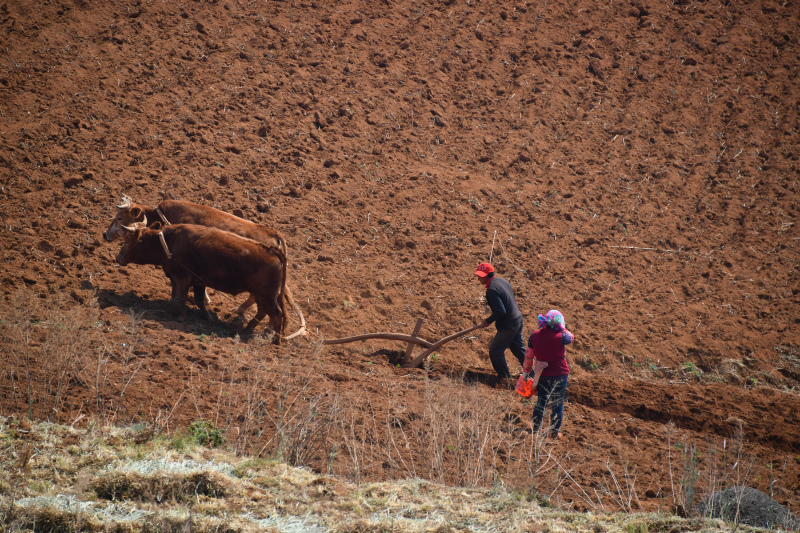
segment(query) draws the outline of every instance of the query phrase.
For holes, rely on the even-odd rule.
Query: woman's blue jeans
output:
[[[539,381],[537,386],[538,396],[533,415],[534,433],[540,430],[548,402],[550,402],[551,416],[551,423],[550,430],[552,435],[555,436],[559,433],[563,418],[564,403],[566,392],[568,379],[568,375],[560,376],[542,376]]]

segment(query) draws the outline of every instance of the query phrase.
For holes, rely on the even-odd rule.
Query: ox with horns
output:
[[[194,288],[195,302],[205,316],[209,316],[203,295],[207,286],[232,295],[249,291],[258,306],[256,315],[248,324],[245,330],[250,331],[266,316],[270,316],[269,327],[277,333],[275,342],[279,344],[284,328],[286,315],[284,301],[286,273],[286,256],[280,248],[211,227],[188,224],[173,224],[162,228],[157,222],[151,229],[137,222],[134,226],[121,226],[126,235],[121,249],[116,258],[117,263],[124,266],[130,263],[161,266],[173,284],[173,296],[180,306],[181,312],[185,312],[189,287]]]
[[[124,228],[140,222],[147,226],[159,223],[165,226],[172,224],[192,224],[216,228],[258,241],[269,246],[274,246],[282,250],[283,254],[287,255],[286,241],[280,233],[272,229],[211,207],[186,201],[174,200],[164,200],[155,208],[135,204],[130,197],[123,195],[121,202],[116,205],[117,211],[111,223],[103,235],[104,239],[109,242],[123,236],[127,233]],[[235,310],[236,314],[243,315],[246,310],[256,302],[252,295]],[[293,300],[290,289],[286,287],[286,297],[299,313],[299,309]],[[209,304],[210,300],[204,292],[201,297]]]

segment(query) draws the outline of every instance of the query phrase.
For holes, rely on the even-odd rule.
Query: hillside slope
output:
[[[327,438],[304,452],[309,435],[297,435],[298,461],[319,469],[330,462],[340,475],[378,479],[408,475],[481,486],[500,476],[511,484],[537,485],[566,508],[653,508],[691,503],[676,479],[699,460],[699,493],[734,482],[749,482],[796,511],[800,510],[800,284],[798,280],[799,26],[797,2],[412,2],[87,2],[29,3],[16,0],[0,5],[0,34],[5,52],[0,77],[3,329],[2,412],[80,424],[96,418],[124,423],[143,420],[167,432],[204,418],[223,428],[239,451],[273,452],[273,435],[293,429],[292,408]],[[123,194],[151,207],[167,197],[207,204],[278,229],[289,242],[289,285],[303,309],[311,335],[279,347],[239,335],[244,325],[229,314],[245,298],[210,292],[218,321],[204,322],[193,305],[183,318],[168,304],[169,282],[157,268],[115,265],[119,244],[101,240]],[[374,341],[323,347],[322,340],[380,331],[410,334],[418,318],[425,319],[420,336],[434,342],[485,317],[474,266],[489,258],[514,287],[530,333],[539,313],[558,307],[578,340],[568,351],[573,371],[559,465],[541,475],[540,446],[526,436],[532,407],[495,388],[486,350],[488,330],[448,344],[423,369],[405,370],[389,363],[403,343]],[[476,469],[463,470],[468,448],[486,437]],[[608,471],[636,482],[620,492]],[[589,487],[612,493],[599,504]],[[458,421],[471,421],[467,439]]]

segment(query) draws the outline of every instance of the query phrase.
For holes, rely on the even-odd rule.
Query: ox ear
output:
[[[131,198],[123,194],[122,199],[119,204],[116,205],[117,208],[121,210],[130,210],[132,206],[132,202]]]
[[[144,213],[143,211],[140,207],[136,207],[131,209],[130,208],[130,212],[133,216],[135,220],[141,217],[144,217]]]
[[[159,221],[155,221],[150,227],[149,225],[149,229],[157,231],[161,231],[163,227],[162,223]]]

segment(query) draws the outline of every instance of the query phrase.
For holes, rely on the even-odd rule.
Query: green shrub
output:
[[[222,431],[209,422],[201,420],[196,420],[189,425],[189,432],[192,437],[199,445],[208,446],[213,448],[223,446],[226,441]]]

